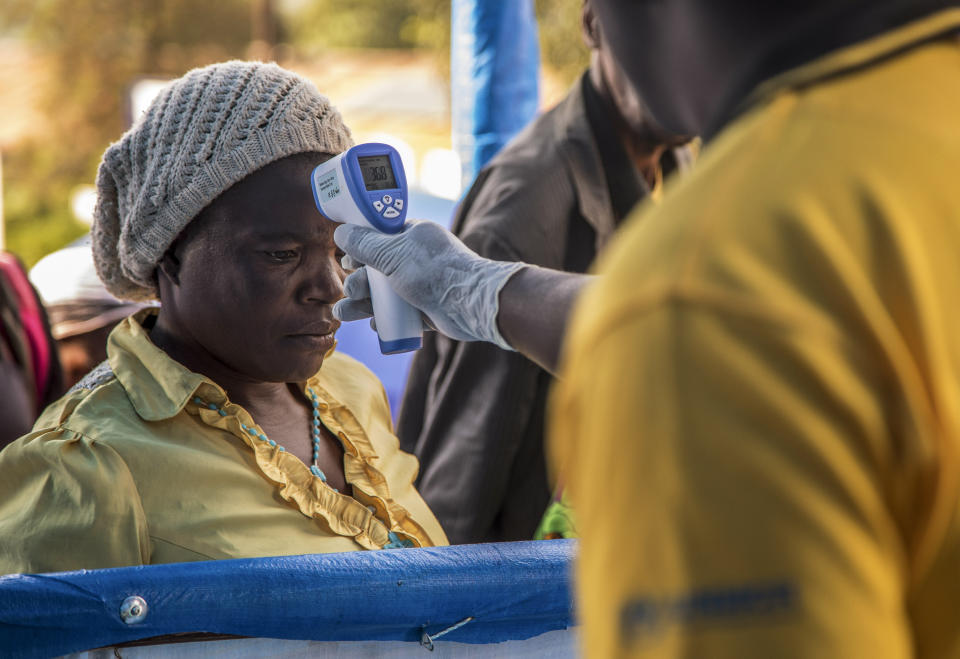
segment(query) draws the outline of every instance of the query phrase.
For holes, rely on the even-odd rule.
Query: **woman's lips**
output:
[[[309,333],[288,335],[288,338],[302,345],[311,350],[327,351],[335,345],[334,331],[322,334],[317,334]]]

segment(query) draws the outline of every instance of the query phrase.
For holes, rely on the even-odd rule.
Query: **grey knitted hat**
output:
[[[97,201],[91,239],[96,269],[109,292],[121,299],[142,301],[158,298],[155,270],[159,260],[188,223],[223,192],[248,175],[270,163],[293,154],[306,152],[341,153],[354,143],[338,112],[310,81],[270,63],[232,61],[192,70],[163,89],[137,124],[106,150],[97,175]]]

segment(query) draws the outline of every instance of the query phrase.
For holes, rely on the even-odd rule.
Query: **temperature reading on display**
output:
[[[397,187],[393,169],[390,163],[388,155],[380,155],[376,156],[362,156],[357,158],[365,186],[369,190],[393,189]]]

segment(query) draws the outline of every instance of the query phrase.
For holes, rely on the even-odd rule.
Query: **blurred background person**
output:
[[[559,104],[533,122],[480,172],[457,212],[453,229],[469,247],[483,256],[502,261],[520,261],[560,270],[584,273],[634,206],[643,199],[659,196],[664,175],[690,167],[689,137],[670,134],[655,124],[605,45],[589,0],[583,3],[580,19],[583,38],[591,52],[590,65]],[[418,487],[454,543],[532,539],[551,497],[544,452],[544,415],[551,375],[521,354],[488,343],[454,341],[438,333],[426,333],[422,350],[415,354],[398,423],[401,445],[422,461]]]
[[[35,419],[47,404],[59,397],[63,390],[61,373],[56,348],[41,301],[28,279],[24,267],[18,258],[9,252],[0,252],[0,448],[29,431]]]
[[[141,303],[120,301],[108,292],[96,274],[89,239],[84,240],[45,256],[30,271],[29,276],[44,303],[62,367],[64,389],[69,389],[93,368],[107,358],[106,343],[108,334],[122,319],[147,306]]]

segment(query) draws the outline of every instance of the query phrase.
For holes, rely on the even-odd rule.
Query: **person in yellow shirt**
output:
[[[163,305],[126,319],[109,336],[107,359],[43,414],[32,431],[0,454],[0,573],[41,572],[213,559],[424,546],[447,543],[443,531],[412,485],[417,469],[416,458],[399,450],[382,386],[363,365],[335,352],[333,305],[342,295],[343,272],[332,236],[335,224],[316,212],[308,179],[313,167],[351,145],[350,135],[333,106],[307,81],[272,64],[231,62],[194,70],[168,86],[126,136],[106,150],[98,175],[98,201],[92,235],[95,264],[108,290],[122,300],[160,299]]]
[[[550,435],[554,468],[565,474],[582,538],[577,573],[586,655],[600,657],[960,657],[960,351],[960,197],[955,189],[960,157],[960,2],[829,0],[800,3],[688,0],[665,3],[596,0],[607,39],[656,118],[670,130],[706,136],[701,159],[687,179],[668,182],[661,206],[641,208],[616,237],[592,278],[483,261],[427,224],[414,225],[400,237],[380,237],[353,227],[336,230],[336,241],[354,260],[386,271],[395,289],[423,309],[434,326],[456,337],[505,343],[552,366],[563,341],[559,384],[553,393]],[[345,282],[349,299],[338,305],[341,318],[365,315],[366,287],[362,268]],[[570,328],[563,320],[575,301]]]

